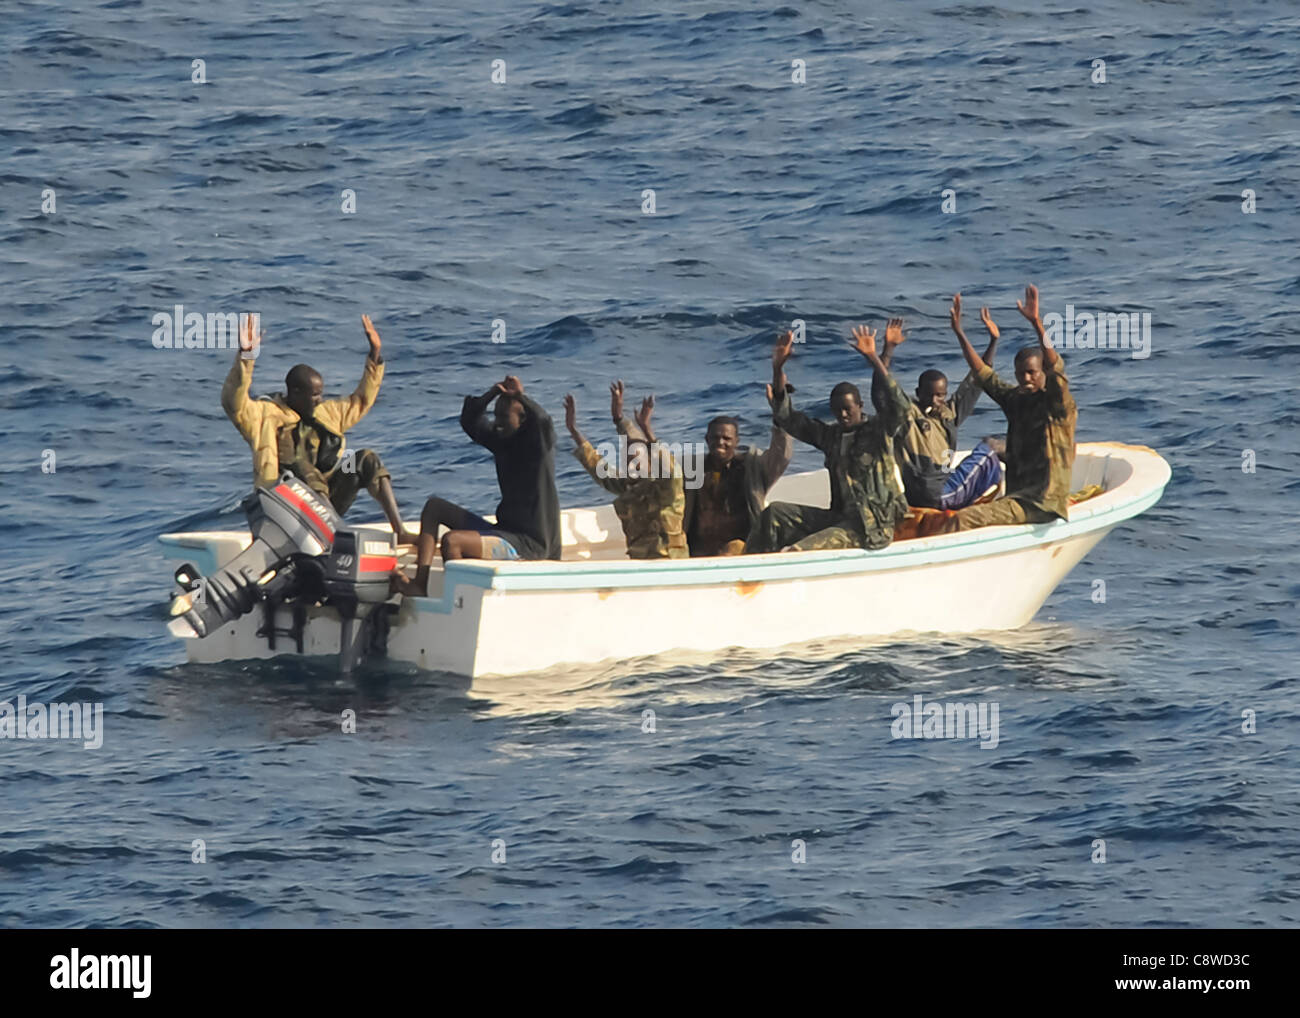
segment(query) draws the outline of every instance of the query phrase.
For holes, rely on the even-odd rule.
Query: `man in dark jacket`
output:
[[[549,415],[524,393],[522,384],[516,376],[508,376],[479,397],[466,396],[459,422],[472,440],[493,453],[501,496],[494,524],[453,503],[437,497],[428,498],[421,516],[421,531],[417,547],[417,571],[413,581],[398,572],[393,574],[393,589],[409,596],[426,596],[429,570],[436,549],[440,549],[444,562],[461,558],[557,560],[561,557],[560,513],[554,475],[555,431]],[[495,420],[487,418],[486,406],[495,399]],[[439,542],[437,534],[441,525],[449,529]]]
[[[740,554],[744,549],[746,538],[761,516],[768,492],[785,471],[792,457],[793,443],[790,435],[778,426],[773,425],[770,444],[766,450],[755,451],[739,445],[739,428],[735,417],[719,416],[710,421],[706,433],[707,450],[701,487],[687,489],[683,524],[691,557]]]
[[[879,416],[865,417],[859,388],[848,382],[839,383],[831,392],[830,407],[837,422],[829,425],[793,409],[783,367],[793,349],[794,334],[788,332],[773,352],[773,379],[768,396],[775,399],[773,421],[797,439],[821,449],[830,478],[831,496],[829,509],[778,502],[766,507],[745,546],[746,553],[785,550],[803,551],[836,548],[880,549],[892,541],[895,524],[906,516],[907,508],[892,444],[908,425],[909,400],[877,355],[874,331],[861,325],[853,330],[856,348],[885,380],[884,396]]]

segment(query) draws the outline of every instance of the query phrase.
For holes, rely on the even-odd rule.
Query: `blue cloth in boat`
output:
[[[962,381],[953,397],[941,406],[924,408],[915,401],[909,401],[909,426],[895,439],[894,448],[902,475],[905,494],[909,505],[930,508],[951,508],[941,504],[953,453],[957,446],[958,429],[970,415],[982,391],[972,372]],[[878,372],[873,372],[871,398],[878,412],[884,401],[884,381]]]
[[[962,462],[947,475],[939,501],[938,508],[949,510],[963,509],[1000,482],[1002,471],[1000,462],[994,449],[982,440]]]

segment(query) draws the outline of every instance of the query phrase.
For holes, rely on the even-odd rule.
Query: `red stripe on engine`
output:
[[[321,532],[327,536],[328,542],[332,544],[334,539],[334,532],[314,510],[311,505],[298,496],[286,485],[280,485],[274,490],[296,507],[313,522]]]
[[[370,572],[381,571],[389,572],[397,567],[397,556],[366,556],[362,555],[359,561],[359,568],[361,572]]]

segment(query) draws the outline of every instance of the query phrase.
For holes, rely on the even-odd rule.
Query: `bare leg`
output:
[[[440,549],[444,561],[461,558],[482,557],[481,539],[478,530],[464,529],[480,519],[461,507],[436,497],[427,500],[421,515],[421,531],[416,541],[416,571],[413,579],[407,577],[399,570],[390,575],[390,590],[408,596],[426,597],[431,562]],[[439,541],[437,535],[441,526],[449,527],[449,532]]]
[[[399,544],[408,545],[415,544],[418,536],[404,528],[391,483],[390,477],[383,477],[379,482],[377,500],[380,504],[390,524]]]

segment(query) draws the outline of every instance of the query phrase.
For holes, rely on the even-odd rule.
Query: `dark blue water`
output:
[[[0,63],[0,270],[4,282],[1,699],[103,701],[104,747],[0,740],[0,924],[7,925],[1279,925],[1300,919],[1296,521],[1300,151],[1296,7],[1287,3],[843,4],[756,7],[615,3],[498,5],[114,3],[6,2]],[[302,359],[321,369],[331,393],[351,390],[366,352],[358,316],[369,312],[384,337],[388,371],[379,403],[352,438],[382,451],[409,516],[432,491],[490,512],[495,488],[490,465],[454,425],[462,397],[513,371],[554,413],[573,390],[589,434],[599,434],[611,376],[657,394],[660,435],[692,440],[712,414],[735,411],[758,439],[771,335],[796,316],[809,324],[789,373],[810,402],[862,366],[843,343],[853,322],[907,319],[899,373],[960,368],[945,303],[960,288],[978,343],[977,305],[991,304],[1011,350],[1029,336],[1013,305],[1025,282],[1039,283],[1045,307],[1150,311],[1153,353],[1068,352],[1082,440],[1124,440],[1161,449],[1175,469],[1162,503],[1105,539],[1020,633],[694,662],[623,662],[578,682],[565,675],[480,686],[392,666],[351,681],[303,666],[189,667],[162,627],[170,575],[153,538],[189,526],[238,527],[251,457],[217,405],[229,352],[154,349],[152,315],[172,309],[261,312],[268,343],[256,370],[262,392]],[[920,695],[1000,704],[1001,744],[890,739],[891,704]],[[558,474],[565,504],[593,503],[599,495],[565,451]],[[999,429],[1000,415],[985,400],[966,437]],[[358,711],[358,733],[339,734],[342,710]],[[940,212],[942,189],[956,190],[957,213]]]

